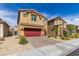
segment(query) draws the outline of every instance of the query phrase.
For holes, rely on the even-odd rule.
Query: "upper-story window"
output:
[[[53,25],[53,22],[49,22],[48,25]]]
[[[26,17],[27,13],[28,12],[23,12],[23,16]]]
[[[47,21],[47,19],[44,19],[44,21]]]
[[[36,15],[32,14],[31,15],[31,19],[32,21],[36,21]]]

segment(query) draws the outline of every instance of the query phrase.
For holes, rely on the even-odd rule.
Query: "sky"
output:
[[[1,18],[5,21],[11,26],[14,27],[12,26],[17,26],[18,13],[18,9],[34,9],[38,11],[38,12],[42,14],[47,18],[49,19],[47,20],[49,20],[56,17],[61,17],[62,18],[69,24],[79,25],[79,4],[77,3],[4,3],[0,4],[0,18]]]

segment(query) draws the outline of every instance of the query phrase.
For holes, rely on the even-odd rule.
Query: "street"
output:
[[[79,56],[79,48],[69,54],[66,56]]]

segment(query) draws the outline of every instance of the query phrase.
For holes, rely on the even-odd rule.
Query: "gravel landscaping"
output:
[[[5,41],[0,41],[1,45],[0,43],[0,55],[5,55],[15,53],[26,51],[27,51],[33,48],[30,43],[23,45],[19,44],[19,38],[15,37],[17,36],[11,36],[13,37],[9,37],[5,38]]]

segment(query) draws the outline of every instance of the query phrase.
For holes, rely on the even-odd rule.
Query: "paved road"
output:
[[[69,54],[66,56],[79,56],[79,48]]]
[[[62,43],[60,42],[55,40],[51,40],[45,36],[40,36],[36,37],[27,37],[27,40],[31,43],[33,47],[37,48],[45,46],[54,44],[58,43]]]

